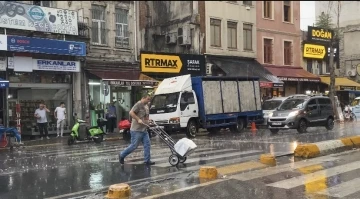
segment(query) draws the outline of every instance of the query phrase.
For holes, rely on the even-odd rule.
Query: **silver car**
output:
[[[288,98],[289,97],[276,97],[265,101],[264,102],[262,106],[264,120],[264,124],[267,125],[267,123],[269,116],[271,116],[274,111],[279,107],[282,102]]]

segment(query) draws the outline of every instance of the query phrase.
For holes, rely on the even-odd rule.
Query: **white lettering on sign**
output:
[[[38,70],[57,71],[76,72],[80,72],[80,62],[78,61],[72,61],[54,60],[37,59],[33,59],[33,70]]]

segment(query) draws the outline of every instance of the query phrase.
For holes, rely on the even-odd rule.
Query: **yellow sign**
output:
[[[323,59],[326,53],[325,48],[324,46],[311,44],[305,44],[304,47],[303,57],[307,58],[322,59]]]
[[[141,54],[141,72],[145,72],[164,73],[180,73],[181,69],[183,65],[181,60],[179,56],[175,55],[168,55],[148,54]]]
[[[332,39],[332,32],[322,29],[312,29],[311,34],[312,32],[312,37],[314,38],[318,38],[330,40]]]

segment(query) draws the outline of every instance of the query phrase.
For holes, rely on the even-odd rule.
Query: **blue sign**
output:
[[[61,55],[80,56],[86,56],[86,44],[83,42],[66,41],[49,39],[39,38],[35,38],[20,36],[7,36],[7,51],[20,52],[36,53],[53,54]]]
[[[9,81],[8,80],[4,80],[0,78],[0,89],[3,88],[9,88]]]

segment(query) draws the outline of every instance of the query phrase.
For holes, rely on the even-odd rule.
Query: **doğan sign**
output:
[[[312,41],[316,41],[324,43],[328,43],[332,40],[334,35],[334,31],[332,30],[328,30],[316,27],[308,26],[308,40]]]

